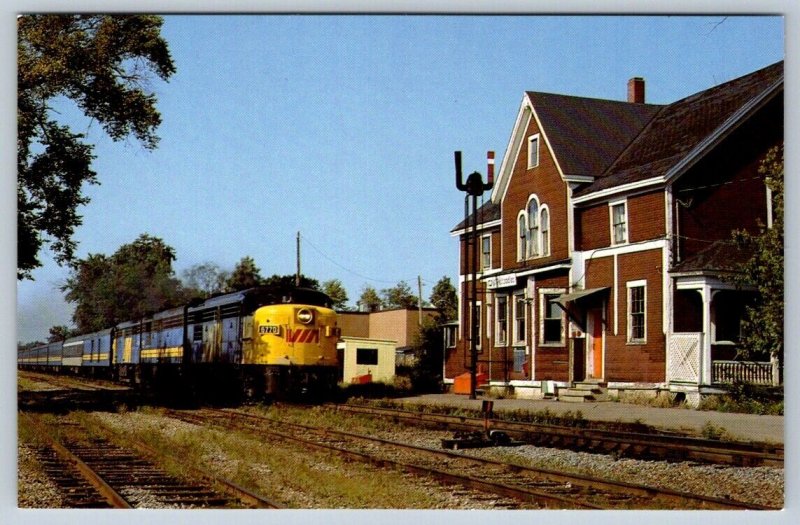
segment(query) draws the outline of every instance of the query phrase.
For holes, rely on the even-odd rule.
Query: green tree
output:
[[[182,272],[182,281],[185,289],[193,291],[193,295],[200,297],[208,297],[214,294],[226,291],[226,283],[230,277],[228,273],[220,268],[217,264],[210,262],[204,262],[192,266]]]
[[[360,311],[374,312],[379,310],[383,306],[383,302],[375,288],[367,284],[362,290],[359,300],[357,301],[357,305]]]
[[[440,322],[430,318],[425,318],[414,345],[414,352],[416,356],[416,362],[411,371],[411,379],[414,390],[418,392],[442,392],[443,357],[444,353],[443,328]]]
[[[66,282],[62,287],[66,300],[76,304],[73,320],[79,332],[84,333],[108,328],[122,321],[136,319],[148,314],[182,304],[186,299],[186,295],[179,282],[174,276],[172,264],[175,259],[174,250],[158,238],[143,234],[132,243],[121,246],[113,255],[91,254],[85,259],[76,261]]]
[[[294,274],[280,276],[276,274],[262,281],[261,286],[277,290],[281,290],[295,287],[296,277]],[[318,280],[300,274],[300,287],[320,290],[320,286]]]
[[[348,295],[341,281],[337,279],[332,279],[322,283],[322,291],[328,295],[332,300],[334,309],[339,310],[347,310],[347,303],[349,299]]]
[[[783,145],[770,150],[759,168],[759,173],[764,175],[772,197],[772,224],[768,226],[762,224],[758,233],[743,231],[734,231],[734,240],[744,250],[753,256],[732,277],[733,282],[740,286],[755,286],[758,293],[755,302],[746,308],[742,328],[742,352],[745,357],[768,355],[783,361],[784,313],[784,161]]]
[[[107,134],[117,142],[133,135],[148,150],[154,149],[159,141],[155,131],[161,122],[154,94],[147,89],[156,76],[166,81],[176,71],[167,44],[159,34],[163,21],[160,17],[147,15],[23,15],[18,17],[18,108],[17,117],[18,279],[31,278],[31,272],[42,265],[38,254],[47,243],[59,264],[73,262],[76,245],[72,235],[81,222],[77,208],[90,202],[82,192],[83,184],[98,184],[97,175],[92,169],[93,146],[84,142],[85,136],[60,123],[53,105],[56,100],[70,99],[85,116],[99,123]]]
[[[388,308],[416,308],[418,305],[418,297],[412,291],[409,285],[404,281],[400,281],[396,286],[382,290],[383,299],[384,305]]]
[[[449,277],[443,276],[434,286],[431,293],[430,300],[431,304],[438,310],[440,321],[441,323],[457,319],[458,309],[458,299],[456,290]]]
[[[227,291],[237,291],[252,288],[261,285],[264,281],[260,273],[260,269],[256,265],[254,259],[246,255],[237,263],[226,283],[226,287]]]
[[[48,343],[63,341],[75,335],[79,335],[75,331],[64,325],[60,325],[58,326],[52,326],[49,330]]]

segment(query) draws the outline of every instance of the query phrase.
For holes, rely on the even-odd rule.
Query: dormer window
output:
[[[624,244],[628,242],[627,219],[627,214],[626,203],[625,201],[610,203],[611,227],[611,239],[613,245]]]
[[[528,138],[528,169],[529,169],[539,166],[539,134],[535,134]]]

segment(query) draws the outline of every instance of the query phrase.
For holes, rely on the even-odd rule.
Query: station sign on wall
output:
[[[516,276],[512,274],[498,276],[486,278],[485,281],[487,289],[492,289],[508,287],[516,286],[517,282]]]

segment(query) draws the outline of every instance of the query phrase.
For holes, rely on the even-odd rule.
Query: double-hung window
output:
[[[545,256],[549,255],[550,238],[549,217],[549,213],[548,208],[543,206],[541,212],[540,229],[541,235],[541,255]]]
[[[481,270],[491,269],[492,265],[491,256],[492,256],[491,249],[491,235],[486,235],[481,238]]]
[[[523,294],[516,294],[514,297],[514,340],[515,344],[524,344],[526,341],[526,301]]]
[[[508,296],[497,296],[496,313],[496,346],[506,346],[508,341]]]
[[[563,331],[562,328],[563,314],[561,308],[554,302],[560,294],[544,294],[542,308],[543,313],[542,318],[542,344],[558,344],[562,342]]]
[[[539,166],[539,134],[535,134],[528,138],[528,162],[527,167],[530,169]]]
[[[611,215],[611,225],[612,245],[623,244],[628,242],[627,220],[627,215],[626,202],[621,202],[613,203],[610,205]]]
[[[628,343],[640,344],[646,342],[646,281],[634,281],[627,283],[628,297]]]
[[[528,250],[527,257],[534,257],[539,255],[538,245],[539,243],[539,203],[535,197],[528,202],[527,216],[529,232],[528,233]]]
[[[525,214],[521,212],[518,219],[518,260],[521,261],[527,259],[528,247],[528,237],[529,235],[526,218]]]

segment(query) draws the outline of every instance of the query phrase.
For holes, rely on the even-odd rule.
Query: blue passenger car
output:
[[[142,348],[150,348],[152,337],[152,319],[148,318],[140,320],[128,321],[118,324],[114,329],[113,360],[116,375],[120,380],[130,383],[139,382],[141,356]]]
[[[181,307],[154,314],[152,318],[151,333],[144,337],[140,354],[140,364],[178,364],[182,362],[184,350],[185,328],[185,308]]]
[[[83,367],[90,367],[97,370],[104,369],[108,369],[111,365],[114,329],[106,329],[83,336],[84,342],[82,358],[83,362]]]

